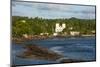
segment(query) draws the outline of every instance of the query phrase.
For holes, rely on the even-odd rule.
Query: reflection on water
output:
[[[92,61],[95,60],[95,52],[96,46],[95,41],[95,37],[70,37],[66,38],[51,38],[43,40],[38,40],[36,41],[32,40],[24,43],[27,44],[31,44],[35,43],[36,44],[47,48],[53,51],[63,55],[65,58],[74,59],[80,59],[78,60],[82,59],[87,61],[88,60]],[[22,47],[21,45],[20,47],[21,43],[20,45],[15,43],[13,43],[12,48],[12,61],[13,61],[12,63],[16,65],[21,65],[34,64],[32,65],[37,64],[41,64],[56,63],[60,63],[55,61],[40,60],[31,59],[19,58],[15,56],[18,54],[20,54],[20,51],[24,50]]]

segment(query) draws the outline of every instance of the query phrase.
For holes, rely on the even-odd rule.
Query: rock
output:
[[[17,56],[17,57],[24,58],[38,59],[48,60],[52,60],[53,61],[58,59],[62,57],[62,55],[60,55],[52,51],[51,51],[44,47],[42,47],[35,45],[26,45],[23,47],[27,50],[21,53],[23,54]]]
[[[26,40],[27,42],[27,39],[21,38],[14,38],[13,37],[12,42],[15,42],[17,44],[21,44],[25,42]]]
[[[64,63],[68,63],[77,62],[75,60],[69,59],[64,59],[59,62]]]
[[[80,62],[84,62],[86,61],[79,59],[81,60],[73,59],[62,59],[62,60],[58,62],[63,63],[71,63]]]

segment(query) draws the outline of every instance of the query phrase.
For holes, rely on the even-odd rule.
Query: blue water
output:
[[[64,38],[51,38],[43,40],[38,40],[36,41],[32,40],[24,43],[27,44],[31,44],[35,43],[36,44],[47,48],[52,51],[56,52],[62,55],[67,58],[72,59],[76,59],[80,60],[81,58],[81,60],[92,61],[96,59],[96,54],[95,56],[96,52],[96,44],[95,37],[68,37]],[[54,63],[58,63],[60,62],[53,61],[39,60],[20,58],[16,57],[16,55],[22,53],[19,51],[23,50],[22,46],[18,45],[15,43],[13,43],[12,48],[12,64],[19,65],[25,65],[34,64],[32,65],[39,64],[45,64]]]

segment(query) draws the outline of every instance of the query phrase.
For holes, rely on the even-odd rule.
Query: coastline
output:
[[[11,38],[12,42],[18,43],[22,43],[26,41],[35,40],[42,40],[50,38],[55,38],[55,37],[59,38],[70,37],[95,37],[97,35],[85,35],[73,36],[72,35],[64,36],[60,35],[62,36],[55,36],[51,35],[49,36],[45,36],[41,35],[43,36],[39,35],[35,35],[35,36],[24,38],[26,37],[19,37],[21,38],[17,37],[13,37]]]

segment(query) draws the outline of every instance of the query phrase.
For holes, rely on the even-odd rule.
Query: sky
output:
[[[15,16],[23,16],[34,17],[32,18],[36,17],[40,17],[50,19],[65,18],[69,18],[73,17],[81,19],[95,19],[95,6],[88,6],[78,5],[64,4],[59,4],[45,3],[41,3],[37,2],[39,3],[33,2],[22,2],[18,1],[20,2],[16,1],[12,1],[12,15]]]

